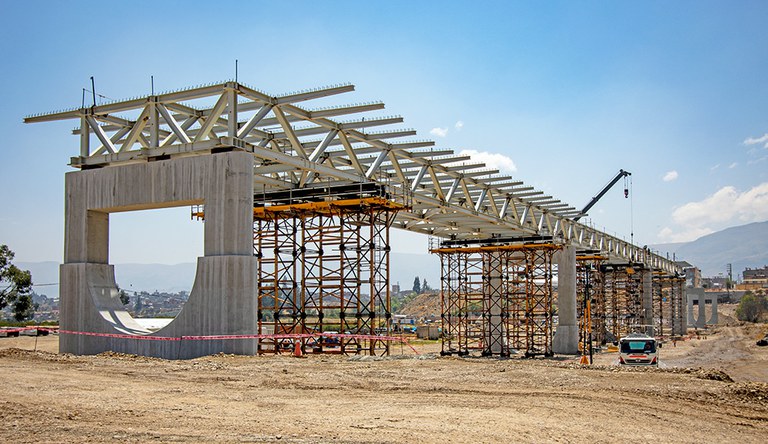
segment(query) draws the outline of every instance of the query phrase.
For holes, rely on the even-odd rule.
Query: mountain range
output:
[[[145,291],[151,293],[155,291],[173,293],[181,291],[190,291],[194,280],[197,265],[193,262],[169,265],[165,264],[115,264],[115,273],[118,286],[125,290],[138,292]],[[426,279],[429,286],[439,289],[440,277],[440,262],[437,256],[429,254],[420,254],[398,253],[392,252],[390,262],[390,281],[394,284],[399,282],[403,290],[412,288],[416,275],[422,282]],[[48,260],[48,262],[16,262],[17,267],[32,272],[35,292],[50,297],[58,297],[59,263]]]
[[[715,276],[721,273],[725,276],[727,263],[732,265],[734,279],[747,267],[754,268],[768,265],[768,221],[764,221],[725,229],[690,242],[652,245],[652,249],[677,260],[684,260],[700,268],[704,277]],[[117,283],[121,288],[132,291],[167,292],[190,291],[194,280],[196,266],[194,262],[170,265],[164,264],[115,264]],[[440,286],[440,261],[438,256],[426,253],[422,254],[400,253],[392,252],[390,263],[390,281],[394,284],[399,283],[403,291],[413,288],[414,279],[418,276],[422,282],[426,279],[429,286],[436,289]],[[32,272],[36,292],[51,297],[58,295],[58,262],[19,262],[15,265]]]
[[[678,260],[683,260],[699,268],[703,277],[713,277],[721,274],[726,275],[727,264],[732,264],[733,276],[735,280],[746,268],[758,268],[768,265],[768,220],[729,228],[701,237],[691,242],[651,245],[651,249],[666,253]]]

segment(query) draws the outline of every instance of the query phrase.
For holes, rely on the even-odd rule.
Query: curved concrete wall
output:
[[[211,155],[143,163],[68,173],[66,177],[65,260],[60,270],[61,329],[67,331],[166,337],[206,335],[257,334],[257,301],[256,260],[253,256],[252,223],[253,219],[253,158],[249,153],[231,152]],[[205,204],[205,224],[204,257],[198,258],[197,272],[190,298],[177,318],[163,330],[150,334],[133,320],[120,303],[112,265],[108,265],[109,213],[196,204]],[[171,359],[194,357],[221,352],[253,355],[256,351],[256,340],[206,341],[161,341],[62,334],[60,352],[80,354],[94,354],[109,350]]]

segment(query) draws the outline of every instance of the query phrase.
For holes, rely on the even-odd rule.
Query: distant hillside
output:
[[[135,291],[160,292],[169,292],[190,291],[193,285],[196,269],[196,264],[192,262],[171,265],[163,264],[115,264],[116,283],[122,288]],[[393,284],[399,282],[404,290],[412,288],[414,279],[417,275],[422,282],[425,278],[432,288],[439,288],[440,266],[439,256],[428,254],[418,254],[392,253],[390,263],[390,280]],[[34,284],[59,284],[59,262],[17,262],[17,266],[25,270],[31,270]],[[58,297],[58,285],[47,285],[33,288],[39,294],[45,294],[50,297]]]
[[[674,253],[677,260],[684,260],[700,268],[703,276],[716,276],[720,273],[726,274],[726,264],[731,263],[733,267],[734,279],[747,267],[753,268],[768,265],[768,221],[728,228],[687,243],[657,245],[652,247],[662,252]]]
[[[714,276],[724,272],[728,263],[733,265],[734,277],[748,267],[754,268],[768,265],[768,221],[765,221],[726,229],[700,238],[692,242],[684,243],[655,245],[650,246],[655,250],[675,255],[676,259],[688,261],[701,269],[703,276]],[[153,291],[168,292],[190,291],[194,281],[196,265],[192,262],[172,265],[160,264],[116,264],[116,279],[119,286],[129,290],[155,292]],[[440,289],[440,258],[436,255],[426,254],[392,253],[390,267],[390,282],[394,284],[399,282],[402,290],[411,290],[416,275],[422,280],[426,279],[429,285],[436,289]],[[31,271],[35,284],[57,284],[59,263],[54,262],[18,262],[17,266]],[[37,293],[55,297],[58,293],[58,287],[52,285],[34,288]]]
[[[398,310],[397,314],[401,314],[417,318],[429,316],[439,316],[441,312],[441,299],[439,293],[426,293],[424,294],[417,295]]]
[[[156,291],[163,292],[169,292],[190,291],[193,285],[196,268],[196,263],[184,263],[175,265],[157,264],[115,264],[116,283],[122,288],[127,290],[152,292]],[[59,284],[59,262],[20,262],[16,264],[19,268],[31,271],[34,284]],[[58,297],[58,285],[46,285],[33,288],[39,294],[45,294],[50,297]]]

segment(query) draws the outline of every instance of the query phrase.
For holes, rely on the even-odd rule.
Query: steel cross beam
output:
[[[73,131],[80,139],[80,154],[70,160],[74,168],[89,168],[193,155],[205,155],[222,150],[243,150],[256,157],[255,186],[262,190],[284,190],[326,185],[379,181],[412,197],[413,209],[399,213],[393,226],[450,239],[482,239],[501,235],[507,237],[536,235],[552,237],[556,242],[572,244],[578,248],[597,250],[616,261],[637,262],[670,273],[682,271],[672,261],[573,220],[575,208],[482,164],[446,149],[433,149],[434,141],[405,140],[394,144],[389,140],[415,136],[415,130],[397,128],[368,133],[368,128],[400,124],[404,118],[397,116],[359,116],[385,107],[381,102],[345,105],[313,109],[303,108],[298,104],[354,91],[354,85],[339,85],[279,95],[271,95],[237,82],[231,81],[133,99],[25,117],[25,123],[73,119],[80,121],[80,128]],[[335,118],[357,116],[343,122]]]

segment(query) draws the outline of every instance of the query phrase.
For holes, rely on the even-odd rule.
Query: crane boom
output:
[[[587,205],[583,208],[578,216],[574,217],[574,221],[578,221],[581,217],[585,216],[590,209],[621,179],[631,175],[631,173],[624,170],[620,169],[618,174],[594,197],[590,201]],[[628,190],[625,189],[625,197],[627,197]]]

